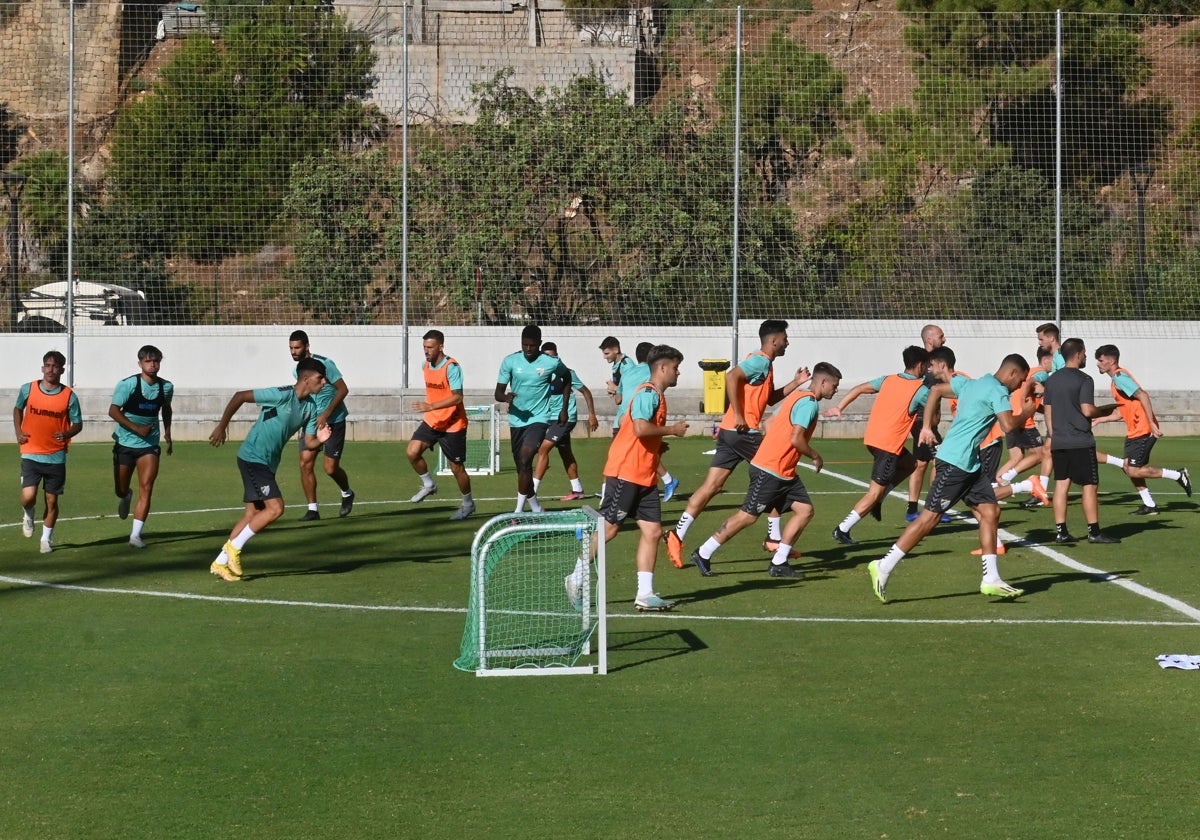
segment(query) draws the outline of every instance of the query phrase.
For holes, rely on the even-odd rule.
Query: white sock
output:
[[[861,516],[853,508],[838,527],[844,533],[849,534],[854,525],[861,521]]]
[[[215,562],[220,565],[228,565],[228,557],[226,553],[223,548],[222,549],[216,558]]]
[[[1019,482],[1012,483],[1010,486],[1013,493],[1028,493],[1032,492],[1032,482],[1027,479]]]
[[[341,494],[342,498],[347,498],[354,495],[354,493],[352,489],[347,488],[346,490],[341,490]]]
[[[993,553],[982,555],[981,562],[983,583],[997,583],[1001,581],[997,566],[997,555]]]
[[[1138,490],[1140,496],[1144,504],[1149,507],[1155,507],[1156,504],[1147,486]]]
[[[518,493],[516,499],[516,508],[514,512],[519,513],[523,512],[527,499],[527,498],[524,494]]]
[[[781,517],[768,515],[767,519],[768,533],[767,539],[773,541],[779,541],[781,538]]]
[[[895,543],[880,561],[879,570],[885,576],[889,575],[904,557],[906,552],[900,550]]]
[[[30,519],[34,518],[36,507],[36,505],[28,507],[24,507],[23,510],[24,516]]]
[[[712,537],[710,537],[699,549],[700,556],[705,559],[710,559],[721,546],[722,544]]]
[[[464,506],[473,505],[473,497],[471,492],[468,492],[462,495],[462,503]]]
[[[685,511],[681,516],[675,528],[675,532],[681,541],[686,537],[686,534],[695,520],[693,516]]]
[[[1051,477],[1048,475],[1040,475],[1040,479],[1044,488],[1046,489],[1047,493],[1051,492],[1053,488],[1051,481]]]
[[[535,477],[532,481],[533,485],[533,495],[536,495],[540,487],[541,479]]]
[[[1180,472],[1176,470],[1167,468],[1162,468],[1162,477],[1169,480],[1178,481],[1181,476]]]
[[[247,524],[238,535],[231,540],[233,547],[239,550],[243,548],[246,544],[256,533]]]
[[[535,493],[534,495],[527,497],[531,512],[538,513],[544,512],[544,509],[541,505]]]
[[[788,561],[792,546],[781,542],[771,561],[773,565],[785,565]]]
[[[143,520],[134,519],[131,531],[131,538],[139,537],[145,523]]]
[[[653,572],[649,572],[637,571],[637,596],[641,597],[653,594]]]
[[[52,538],[53,531],[53,527],[48,527],[43,524],[41,539],[42,542],[50,542]]]
[[[1017,469],[1010,469],[1001,474],[1001,481],[1007,483],[1012,481],[1012,479],[1016,477],[1017,473]]]
[[[669,471],[663,473],[661,478],[664,484],[669,484],[674,480],[673,477]]]
[[[308,510],[313,511],[318,511],[318,503],[313,502],[307,504]]]
[[[1106,465],[1122,468],[1124,467],[1124,460],[1116,457],[1112,455],[1106,455]]]
[[[429,472],[425,472],[419,476],[422,483],[425,488],[432,488],[436,485],[434,481]]]
[[[581,479],[576,478],[574,479],[570,479],[570,484],[571,488],[574,493],[583,493],[583,487]]]

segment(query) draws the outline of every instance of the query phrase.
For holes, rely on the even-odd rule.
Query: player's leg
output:
[[[662,539],[661,504],[657,486],[637,489],[635,513],[639,530],[639,537],[636,553],[637,577],[637,595],[635,599],[636,609],[643,611],[664,611],[672,609],[676,604],[660,597],[654,590],[653,579],[659,545]]]
[[[331,432],[330,437],[322,444],[324,472],[331,478],[339,488],[341,497],[339,512],[340,517],[348,516],[352,509],[355,498],[355,494],[351,487],[348,475],[340,463],[345,451],[347,425],[344,420],[329,425]]]
[[[32,538],[34,531],[38,485],[40,481],[40,474],[36,468],[36,463],[28,459],[21,459],[21,481],[20,502],[22,509],[22,530],[24,538]]]
[[[564,501],[582,500],[585,496],[582,482],[580,478],[577,460],[573,450],[571,434],[570,430],[558,440],[557,448],[571,488],[571,492],[560,499]]]
[[[441,441],[446,433],[439,433],[422,420],[406,447],[406,455],[412,467],[422,482],[422,486],[410,500],[412,502],[420,502],[429,496],[437,493],[437,486],[431,474],[426,460],[424,456],[425,452]]]
[[[779,543],[774,552],[767,570],[771,577],[798,579],[803,577],[803,573],[789,564],[788,560],[800,554],[793,550],[803,532],[814,516],[814,508],[806,489],[798,476],[787,487],[781,498],[777,502],[777,507],[790,509],[793,514],[782,528]]]
[[[135,467],[138,479],[138,497],[134,509],[134,519],[129,540],[131,546],[138,548],[145,547],[140,535],[151,510],[153,490],[160,467],[160,457],[158,448],[144,450],[137,459]]]
[[[1024,594],[1023,590],[1010,586],[999,574],[997,557],[1000,545],[998,538],[999,505],[992,502],[969,496],[967,500],[979,525],[981,564],[981,574],[980,593],[991,597],[1014,598]]]
[[[317,486],[315,472],[315,465],[318,451],[309,449],[305,445],[301,437],[299,447],[299,468],[300,482],[307,504],[307,511],[301,516],[301,521],[311,521],[319,519],[319,514],[317,498]]]

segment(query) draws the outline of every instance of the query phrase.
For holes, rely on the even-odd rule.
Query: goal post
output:
[[[499,416],[494,405],[482,405],[466,406],[467,426],[466,459],[464,463],[467,473],[475,475],[491,475],[500,472],[500,429]],[[448,462],[443,451],[438,447],[438,475],[451,475]]]
[[[472,546],[468,613],[456,668],[482,676],[531,675],[604,674],[607,670],[605,552],[602,524],[595,509],[587,508],[531,514],[508,513],[492,518],[478,530]],[[581,568],[576,587],[568,587],[567,580]],[[586,559],[595,551],[595,563]]]

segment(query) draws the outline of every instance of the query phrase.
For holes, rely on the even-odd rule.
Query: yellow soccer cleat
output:
[[[241,580],[241,577],[235,574],[229,565],[219,563],[215,560],[210,566],[210,573],[228,582],[236,582]]]
[[[228,566],[236,576],[240,578],[243,574],[240,558],[241,549],[235,548],[231,541],[227,541],[224,545],[222,549],[228,559]]]

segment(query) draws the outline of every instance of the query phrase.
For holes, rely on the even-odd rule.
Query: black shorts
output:
[[[438,445],[448,462],[460,464],[465,462],[467,447],[467,430],[453,431],[438,431],[423,421],[414,432],[412,439],[428,444],[430,449],[434,445]]]
[[[570,444],[570,434],[577,425],[577,421],[568,421],[561,423],[556,422],[551,424],[547,427],[544,439],[553,442],[556,447],[561,447]]]
[[[1002,456],[1005,450],[1000,441],[996,440],[985,448],[980,450],[981,472],[984,478],[990,483],[995,483],[998,469],[1001,463]]]
[[[23,458],[21,462],[21,484],[22,488],[31,487],[37,487],[40,481],[46,494],[55,496],[62,495],[65,491],[66,463],[49,463]]]
[[[130,467],[135,466],[137,461],[144,456],[151,455],[158,457],[162,454],[159,446],[132,448],[116,443],[113,447],[113,460],[114,466],[123,466]]]
[[[938,460],[936,464],[935,475],[928,492],[925,509],[943,514],[961,500],[971,507],[984,504],[998,504],[991,482],[983,475],[982,471],[967,472],[954,465]]]
[[[749,468],[750,481],[741,510],[757,518],[767,511],[774,510],[782,512],[789,510],[793,504],[802,504],[811,507],[812,502],[803,483],[799,477],[784,479],[751,464]]]
[[[257,509],[262,510],[267,499],[282,498],[282,493],[277,483],[275,474],[268,465],[255,462],[248,462],[238,457],[237,464],[243,481],[244,491],[243,502],[254,504]]]
[[[616,478],[606,477],[600,511],[601,516],[609,523],[619,525],[631,515],[638,521],[661,523],[661,500],[657,483],[649,487]]]
[[[937,426],[932,429],[936,442],[932,446],[919,443],[919,438],[923,424],[923,416],[919,414],[914,418],[914,422],[911,432],[913,444],[913,455],[916,461],[930,462],[935,459],[938,446],[943,441]]]
[[[548,428],[548,424],[542,423],[534,423],[521,427],[510,427],[510,439],[511,449],[514,459],[517,463],[521,462],[521,451],[526,451],[532,455],[536,454],[545,438]]]
[[[340,460],[343,454],[346,438],[346,432],[347,424],[345,420],[327,424],[331,431],[329,439],[323,443],[321,448],[326,458],[336,460]]]
[[[868,450],[872,454],[874,461],[872,468],[871,481],[886,487],[895,485],[898,475],[901,480],[913,471],[915,464],[913,455],[903,448],[900,453],[891,453],[868,445]]]
[[[716,450],[710,463],[710,468],[718,468],[732,471],[743,461],[751,461],[756,454],[763,439],[762,433],[739,432],[735,430],[719,429],[717,435]]]
[[[1099,485],[1099,476],[1095,446],[1089,448],[1052,450],[1052,460],[1055,480],[1067,480],[1079,485]]]
[[[1042,448],[1044,441],[1037,427],[1028,427],[1006,433],[1005,442],[1007,449],[1018,448],[1024,451],[1028,451]]]
[[[1151,451],[1157,440],[1153,435],[1147,435],[1135,438],[1125,438],[1124,457],[1126,465],[1132,467],[1142,467],[1149,464]]]

